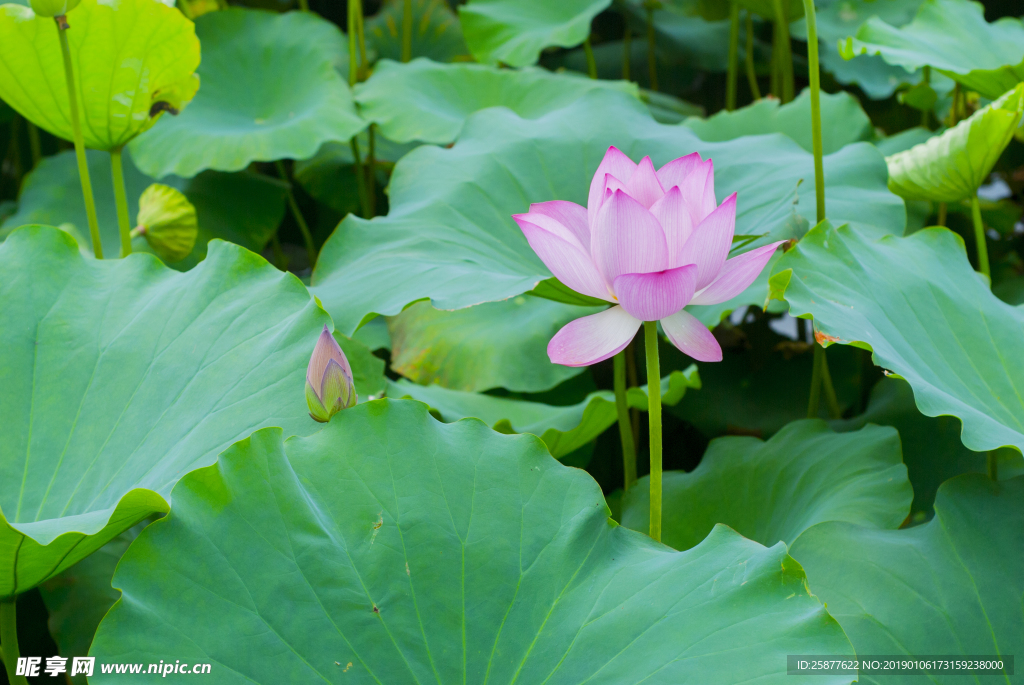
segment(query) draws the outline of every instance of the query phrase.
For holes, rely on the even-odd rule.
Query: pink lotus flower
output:
[[[580,293],[617,304],[612,308],[568,323],[550,341],[547,352],[552,362],[568,366],[588,366],[614,356],[630,343],[643,321],[660,321],[665,334],[677,348],[698,361],[721,361],[722,349],[706,326],[684,309],[688,304],[711,305],[731,299],[748,287],[763,269],[781,240],[727,260],[735,229],[736,193],[716,205],[712,159],[703,160],[697,152],[674,160],[655,171],[649,156],[637,164],[613,146],[608,149],[591,182],[587,208],[563,200],[532,204],[528,213],[513,216],[540,259],[561,282]]]

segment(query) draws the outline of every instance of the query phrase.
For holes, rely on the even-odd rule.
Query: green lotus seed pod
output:
[[[312,354],[307,370],[306,397],[311,417],[318,422],[325,423],[337,412],[355,405],[357,400],[351,367],[339,345],[325,325]]]
[[[198,227],[196,209],[180,191],[162,184],[152,184],[141,194],[137,219],[138,227],[132,231],[132,236],[143,236],[155,252],[165,261],[171,263],[182,260],[192,252],[197,237]]]
[[[64,15],[79,5],[80,0],[31,0],[31,7],[33,11],[37,16],[46,17],[55,17]]]

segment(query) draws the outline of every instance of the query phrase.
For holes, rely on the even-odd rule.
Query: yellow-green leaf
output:
[[[121,147],[154,124],[164,111],[178,112],[191,100],[200,84],[194,73],[200,61],[200,46],[192,23],[178,11],[154,0],[85,0],[66,16],[71,28],[67,31],[81,110],[83,135],[87,147],[107,150]],[[10,4],[0,6],[0,97],[34,124],[61,138],[72,140],[66,80],[57,27],[52,18],[38,17],[26,6]]]
[[[1005,95],[945,132],[911,148],[887,158],[890,190],[908,200],[926,200],[938,202],[955,202],[974,195],[981,184],[985,181],[1002,152],[1010,142],[1024,112],[1024,84],[1020,84]]]

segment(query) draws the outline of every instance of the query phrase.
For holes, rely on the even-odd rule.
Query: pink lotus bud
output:
[[[337,412],[355,405],[357,401],[357,397],[353,382],[352,370],[341,348],[325,325],[313,352],[307,370],[306,397],[311,417],[318,422],[325,423]]]

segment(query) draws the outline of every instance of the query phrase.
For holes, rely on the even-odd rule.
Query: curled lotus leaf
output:
[[[1013,138],[1024,112],[1024,84],[1020,84],[1005,95],[944,132],[906,150],[887,157],[890,190],[907,200],[926,200],[936,202],[955,202],[974,196],[979,186],[983,184],[1002,153]]]
[[[821,345],[850,344],[872,351],[873,363],[910,382],[917,407],[926,417],[953,415],[962,421],[961,441],[971,450],[986,451],[1006,446],[1024,451],[1024,337],[1024,310],[1000,301],[970,265],[962,238],[946,228],[927,228],[906,237],[886,236],[875,241],[846,226],[835,228],[827,220],[813,229],[777,262],[769,282],[773,297],[785,297],[794,316],[813,318],[816,338]]]

